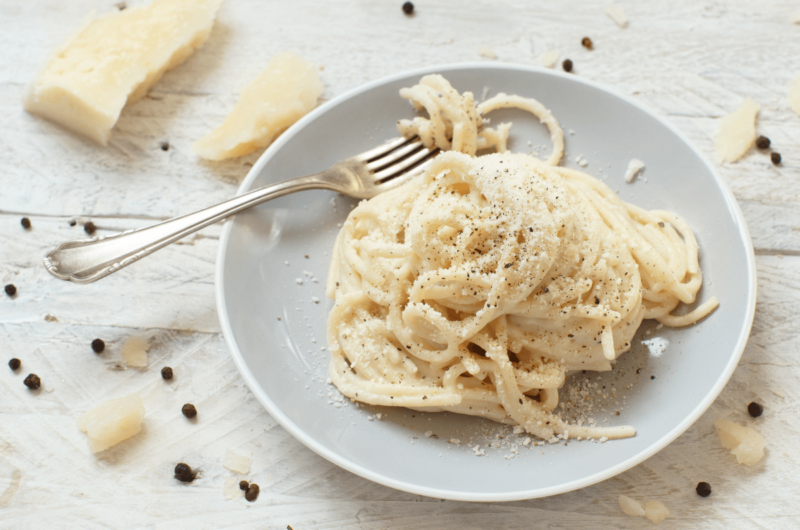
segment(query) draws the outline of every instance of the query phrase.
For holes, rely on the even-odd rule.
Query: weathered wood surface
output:
[[[603,12],[604,2],[416,2],[417,16],[404,17],[399,1],[275,2],[227,0],[206,46],[160,81],[146,98],[126,108],[105,149],[22,111],[20,93],[47,55],[91,12],[115,9],[116,0],[0,2],[0,283],[18,285],[17,298],[0,297],[0,348],[3,364],[14,355],[24,360],[20,375],[0,366],[0,528],[286,528],[485,528],[634,529],[651,523],[622,515],[616,503],[619,494],[664,501],[673,514],[659,528],[797,528],[800,524],[798,385],[800,282],[800,118],[791,112],[786,97],[787,82],[800,71],[800,27],[789,20],[800,7],[793,2],[622,2],[631,24],[620,30]],[[213,290],[215,254],[220,227],[212,227],[183,244],[173,246],[99,283],[81,287],[55,280],[40,266],[41,255],[55,244],[81,234],[81,222],[91,219],[107,233],[167,218],[229,197],[259,153],[226,163],[201,163],[190,152],[191,143],[217,124],[235,102],[238,92],[276,52],[291,49],[324,67],[325,99],[396,71],[438,63],[478,60],[476,46],[491,45],[500,61],[535,65],[541,52],[555,48],[574,61],[576,75],[600,81],[636,98],[682,130],[711,159],[718,118],[734,109],[746,95],[763,105],[757,127],[784,157],[778,168],[753,149],[741,162],[720,168],[743,208],[758,255],[759,297],[753,333],[740,365],[718,401],[691,429],[659,454],[620,476],[582,490],[546,499],[502,504],[471,504],[423,498],[373,484],[322,460],[288,435],[255,401],[234,367],[219,330]],[[109,394],[142,394],[147,407],[146,433],[95,458],[88,452],[85,436],[75,428],[75,417]],[[767,457],[753,469],[739,466],[717,441],[712,420],[732,413],[735,420],[756,424],[767,440]],[[229,448],[253,456],[252,478],[263,488],[258,502],[223,501],[221,457]],[[151,336],[150,365],[145,369],[115,370],[121,341],[135,332]],[[173,464],[185,458],[201,465],[203,478],[186,487],[171,478]],[[20,381],[33,366],[46,384],[33,396]],[[180,404],[191,401],[203,411],[201,421],[191,425],[179,414]],[[751,421],[743,410],[752,399],[765,404],[765,415]],[[699,479],[711,482],[715,493],[702,500],[693,491]],[[107,339],[107,352],[97,357],[87,346],[97,335]],[[175,381],[165,385],[158,373],[165,364],[175,368]],[[579,39],[587,34],[595,41],[595,51],[582,50]],[[34,229],[25,232],[18,223],[22,215],[30,216]]]

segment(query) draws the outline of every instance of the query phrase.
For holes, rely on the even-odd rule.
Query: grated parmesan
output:
[[[142,367],[147,366],[147,351],[149,348],[149,344],[145,338],[138,336],[133,336],[124,341],[121,352],[123,361],[129,366],[138,367]]]
[[[624,495],[620,495],[618,501],[620,507],[625,514],[632,517],[637,517],[645,515],[645,509],[642,503]]]
[[[223,466],[232,471],[243,474],[249,473],[251,464],[251,459],[248,458],[227,450],[223,462]]]
[[[659,523],[670,516],[670,513],[664,504],[658,501],[647,501],[644,513],[645,517],[655,524]]]
[[[547,68],[554,68],[557,63],[560,56],[559,52],[556,50],[551,50],[542,54],[539,59],[542,65]]]
[[[635,179],[638,174],[640,174],[645,167],[645,163],[640,160],[636,159],[632,159],[629,163],[625,176],[625,182],[630,183]]]
[[[498,58],[497,57],[493,49],[490,46],[482,45],[478,46],[476,50],[479,55],[486,58],[494,60]]]
[[[731,450],[731,454],[735,455],[739,464],[743,464],[751,466],[760,461],[764,454],[764,450],[765,442],[763,437],[752,428],[742,426],[727,420],[720,419],[715,421],[715,426],[721,442],[724,448]]]
[[[628,20],[626,15],[621,5],[619,4],[610,4],[605,7],[605,12],[618,26],[622,28],[626,28],[628,24]]]
[[[800,117],[800,73],[789,83],[788,92],[788,97],[790,105],[793,111]],[[800,19],[800,13],[796,16]]]

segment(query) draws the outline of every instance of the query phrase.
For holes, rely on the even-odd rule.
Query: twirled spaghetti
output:
[[[573,370],[610,370],[613,360],[630,348],[632,337],[645,317],[673,327],[697,322],[717,306],[715,297],[682,317],[670,314],[679,303],[693,304],[702,283],[697,244],[691,230],[680,218],[666,211],[647,211],[622,201],[603,183],[584,173],[555,166],[563,154],[563,133],[551,113],[535,100],[501,94],[476,107],[471,93],[458,94],[442,76],[426,76],[418,86],[400,92],[430,115],[398,123],[403,134],[418,134],[426,143],[453,150],[439,155],[422,178],[362,203],[352,211],[337,237],[327,288],[335,303],[328,322],[331,379],[345,396],[367,403],[432,411],[448,410],[521,426],[528,432],[545,439],[568,432],[570,436],[621,438],[636,434],[631,426],[599,428],[566,424],[553,410],[567,373]],[[531,112],[549,127],[555,148],[546,163],[527,155],[503,153],[474,157],[476,150],[491,146],[504,152],[508,133],[505,123],[493,131],[484,126],[482,114],[511,105]]]

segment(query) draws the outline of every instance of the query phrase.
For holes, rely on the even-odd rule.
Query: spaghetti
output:
[[[403,135],[418,134],[425,144],[451,150],[438,156],[420,179],[361,203],[352,211],[337,237],[327,288],[335,303],[328,320],[331,379],[345,396],[367,403],[429,411],[452,411],[522,426],[527,432],[547,440],[556,435],[617,438],[634,436],[633,426],[593,427],[567,424],[554,411],[567,373],[574,370],[611,370],[613,361],[628,349],[642,320],[649,317],[669,326],[686,326],[708,315],[718,304],[715,297],[681,317],[671,313],[680,303],[693,304],[702,283],[697,243],[691,230],[680,218],[666,211],[648,211],[622,201],[602,182],[584,173],[556,166],[563,153],[563,132],[548,110],[535,100],[501,94],[476,107],[471,93],[458,94],[442,76],[425,76],[420,84],[400,92],[430,116],[397,123]],[[494,108],[518,107],[536,115],[549,129],[555,150],[544,162],[530,156],[506,152],[509,124],[489,129],[481,117]],[[490,146],[500,152],[475,158],[476,151]]]

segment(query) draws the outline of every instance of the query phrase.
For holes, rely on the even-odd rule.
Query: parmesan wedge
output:
[[[755,119],[761,107],[751,98],[746,98],[734,112],[722,118],[716,142],[717,163],[721,164],[726,161],[733,162],[741,158],[748,150],[754,142],[756,136]]]
[[[791,107],[794,112],[800,117],[800,73],[799,75],[790,81],[788,89],[788,99]]]
[[[724,448],[731,450],[731,454],[735,455],[739,464],[743,464],[751,466],[760,461],[764,454],[764,449],[765,443],[763,437],[757,432],[751,428],[742,426],[730,421],[721,419],[715,421],[715,426],[721,442]]]
[[[291,52],[285,52],[275,56],[268,64],[266,70],[244,89],[235,107],[218,128],[196,142],[193,147],[194,152],[205,159],[218,160],[242,156],[258,148],[267,146],[282,132],[314,108],[323,88],[317,69],[312,63]]]
[[[154,0],[149,6],[110,13],[88,22],[55,51],[44,68],[23,94],[23,106],[27,111],[49,119],[90,138],[101,145],[106,145],[112,129],[116,123],[124,106],[143,97],[165,72],[177,66],[193,53],[208,37],[221,0]]]
[[[89,436],[89,447],[93,453],[97,453],[133,436],[140,432],[145,410],[141,397],[135,393],[131,395],[106,401],[95,408],[85,413],[78,418],[77,423],[78,428]]]

